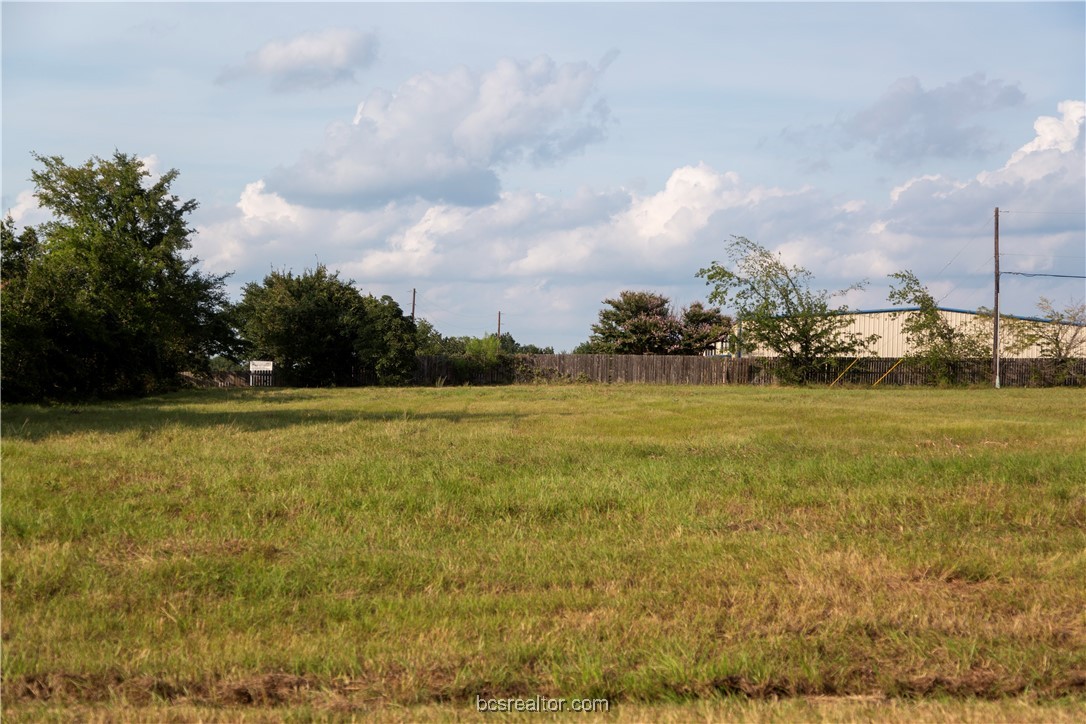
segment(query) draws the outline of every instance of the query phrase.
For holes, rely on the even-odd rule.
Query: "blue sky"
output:
[[[494,332],[497,316],[518,341],[570,349],[588,336],[603,299],[628,288],[668,294],[677,307],[708,296],[697,270],[724,256],[724,240],[745,235],[813,271],[820,286],[836,290],[867,278],[869,286],[844,298],[853,308],[885,308],[889,272],[912,268],[947,306],[971,309],[992,304],[992,210],[1000,206],[1003,270],[1086,275],[1086,3],[805,3],[583,4],[3,3],[3,205],[22,225],[44,220],[31,194],[32,151],[80,162],[118,150],[145,158],[152,171],[180,170],[175,192],[198,201],[193,249],[209,272],[232,272],[233,291],[276,268],[304,269],[322,261],[373,294],[389,294],[407,308],[417,288],[417,312],[449,336]],[[1004,279],[1002,306],[1012,313],[1030,314],[1042,294],[1061,304],[1084,297],[1083,280],[1012,276]]]

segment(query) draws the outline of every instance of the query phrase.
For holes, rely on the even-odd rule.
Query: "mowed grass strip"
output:
[[[84,407],[3,408],[3,705],[185,702],[185,706],[295,706],[330,700],[343,707],[468,704],[476,697],[604,697],[633,706],[744,696],[1082,699],[1086,685],[1086,395],[1077,390],[859,390],[618,386],[526,386],[486,388],[208,391]]]

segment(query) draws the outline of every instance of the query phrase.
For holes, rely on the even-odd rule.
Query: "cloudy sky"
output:
[[[233,291],[275,269],[302,270],[322,262],[370,293],[391,295],[407,310],[417,289],[417,311],[446,335],[483,335],[501,325],[521,342],[570,349],[588,337],[603,300],[625,289],[658,290],[680,306],[708,296],[697,270],[723,258],[730,235],[747,236],[814,272],[820,287],[836,289],[867,279],[869,287],[844,299],[852,308],[885,308],[889,272],[912,268],[949,308],[992,305],[992,216],[1001,207],[1001,268],[1024,273],[1086,275],[1086,3],[816,3],[574,4],[2,3],[3,140],[2,206],[22,225],[42,221],[29,181],[33,152],[62,156],[73,165],[118,150],[143,157],[152,171],[180,170],[175,192],[198,201],[193,252],[209,272],[232,272]],[[1029,315],[1042,294],[1062,303],[1084,298],[1083,280],[1008,275],[1003,282],[1003,309]]]

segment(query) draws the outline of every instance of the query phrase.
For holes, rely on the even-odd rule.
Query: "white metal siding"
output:
[[[912,351],[902,328],[908,313],[881,312],[860,312],[849,315],[852,323],[842,330],[846,333],[857,333],[864,337],[878,334],[879,340],[870,348],[871,356],[889,358],[903,357]],[[989,342],[989,348],[992,335],[991,319],[980,317],[974,313],[940,310],[945,319],[956,328],[971,326],[980,331]],[[1009,335],[1001,334],[1002,356],[1012,356],[1018,358],[1038,358],[1042,356],[1039,348],[1035,345],[1025,350],[1012,353],[1006,351]],[[772,351],[761,349],[747,354],[751,356],[761,356],[770,357],[777,356]],[[1081,351],[1077,356],[1084,356]]]

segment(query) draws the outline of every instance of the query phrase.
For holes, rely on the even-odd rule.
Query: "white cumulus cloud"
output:
[[[50,213],[39,205],[37,197],[32,190],[25,190],[18,193],[13,206],[6,210],[16,224],[23,226],[33,226],[47,221],[50,217]]]
[[[219,83],[228,83],[250,77],[267,78],[275,91],[293,91],[323,88],[337,83],[354,81],[356,71],[370,66],[376,58],[377,40],[374,34],[343,28],[331,28],[325,30],[305,33],[289,39],[271,41],[247,55],[243,63],[224,69],[217,79]]]
[[[295,164],[272,172],[267,186],[289,199],[310,205],[331,208],[367,208],[398,200],[416,198],[459,205],[478,206],[495,202],[500,191],[498,169],[520,161],[541,164],[560,160],[604,138],[610,122],[606,104],[595,95],[605,64],[595,67],[585,62],[559,65],[545,55],[530,61],[502,60],[486,72],[476,73],[463,66],[446,73],[421,73],[407,80],[394,92],[375,90],[359,105],[351,123],[334,123],[327,131],[321,148],[304,154]]]
[[[972,178],[958,180],[940,175],[926,175],[910,179],[893,190],[886,220],[892,229],[921,233],[960,226],[984,214],[990,214],[995,207],[1031,212],[1080,211],[1086,198],[1086,165],[1083,160],[1086,149],[1086,102],[1071,100],[1058,104],[1059,117],[1043,116],[1034,123],[1035,137],[1012,153],[1002,168],[978,173]],[[1051,225],[1054,217],[1039,214],[1037,221]],[[1067,225],[1069,218],[1058,224]]]
[[[1084,133],[1086,129],[1086,101],[1067,100],[1058,104],[1059,117],[1042,116],[1034,124],[1035,138],[1014,152],[1003,168],[994,173],[983,173],[978,176],[978,182],[989,183],[998,180],[1006,181],[1013,179],[1030,181],[1039,179],[1058,170],[1068,172],[1082,171],[1082,156]]]
[[[236,270],[238,280],[260,279],[270,265],[298,269],[314,266],[314,255],[370,292],[391,294],[403,303],[413,287],[423,290],[421,313],[446,334],[482,334],[499,308],[519,341],[570,347],[585,338],[603,299],[631,288],[658,290],[680,305],[706,297],[708,290],[695,271],[725,257],[723,242],[733,234],[747,236],[812,271],[820,288],[840,289],[867,278],[869,290],[850,294],[846,302],[860,308],[886,307],[887,273],[910,267],[951,306],[972,307],[990,303],[991,207],[1072,211],[1083,207],[1083,103],[1060,103],[1060,115],[1037,121],[1034,134],[999,168],[961,179],[939,173],[903,179],[882,203],[859,201],[810,187],[790,188],[752,183],[736,173],[701,164],[677,167],[654,191],[582,188],[568,197],[506,190],[487,203],[472,205],[413,198],[394,200],[367,209],[330,209],[294,201],[258,181],[246,187],[235,208],[199,228],[196,250],[216,272]],[[1056,256],[1082,254],[1082,217],[1021,215],[1008,230],[1008,269],[1027,271],[1051,267]],[[1030,313],[1034,289],[1018,281],[1019,300],[1006,299],[1013,312]],[[1049,285],[1050,296],[1064,293]]]

